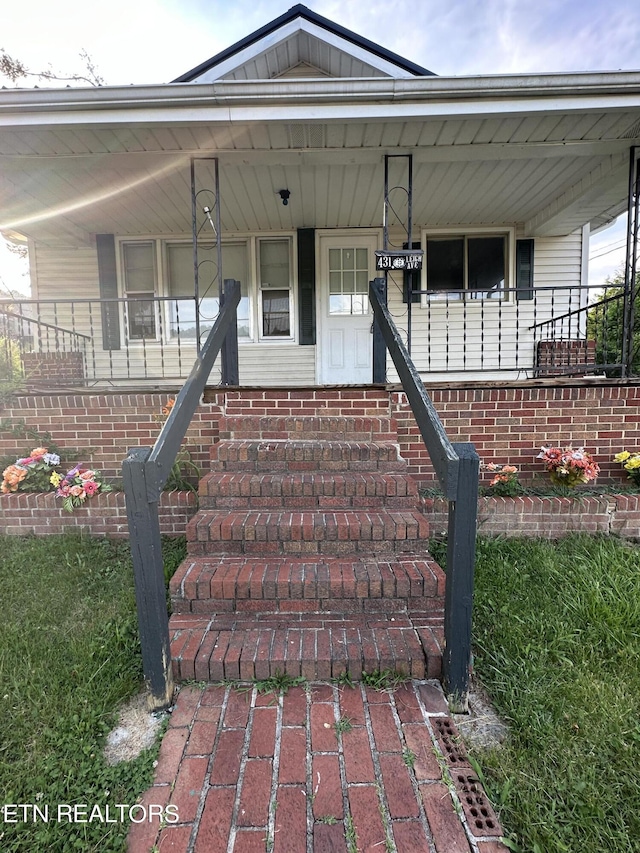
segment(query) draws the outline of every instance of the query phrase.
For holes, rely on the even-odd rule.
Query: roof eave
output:
[[[452,116],[458,103],[465,114],[470,104],[494,101],[498,111],[502,103],[509,112],[519,103],[525,109],[541,104],[550,111],[561,111],[569,103],[588,102],[590,98],[597,99],[599,107],[623,99],[627,105],[640,106],[640,70],[571,74],[519,75],[471,77],[379,78],[338,79],[334,78],[262,80],[258,81],[219,81],[214,83],[168,84],[89,88],[39,89],[5,89],[0,91],[0,116],[15,117],[17,125],[24,123],[29,114],[58,113],[64,111],[95,114],[118,110],[146,112],[139,120],[149,120],[150,113],[160,109],[190,108],[200,110],[204,107],[258,106],[265,108],[276,104],[298,108],[321,104],[327,107],[355,105],[387,106],[386,111],[394,104],[411,103],[446,107]]]

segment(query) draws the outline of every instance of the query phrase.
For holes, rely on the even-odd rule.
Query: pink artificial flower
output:
[[[99,490],[99,484],[92,480],[84,482],[84,490],[87,496],[90,497],[96,494]]]
[[[84,494],[84,490],[82,486],[78,485],[75,485],[70,487],[69,492],[72,496],[77,497],[79,497]]]
[[[78,477],[83,480],[91,480],[95,478],[96,472],[92,470],[80,470],[78,473]]]

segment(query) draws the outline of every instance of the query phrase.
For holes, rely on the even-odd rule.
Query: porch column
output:
[[[633,371],[634,349],[635,304],[638,294],[637,280],[640,221],[640,147],[634,145],[630,150],[627,235],[624,289],[622,343],[622,377],[629,377]]]

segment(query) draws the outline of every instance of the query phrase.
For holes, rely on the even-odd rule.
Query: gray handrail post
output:
[[[164,708],[172,702],[173,684],[169,630],[160,529],[158,515],[158,502],[194,413],[198,406],[215,360],[222,349],[228,330],[236,327],[236,313],[240,298],[239,282],[230,281],[225,302],[165,423],[153,448],[141,447],[130,449],[122,467],[134,576],[139,631],[142,653],[144,678],[149,690],[148,705],[153,710]]]
[[[153,710],[167,707],[171,702],[174,687],[173,683],[166,596],[160,528],[158,516],[158,502],[149,500],[150,480],[157,480],[157,476],[150,476],[148,457],[152,449],[148,447],[131,448],[122,468],[134,575],[138,623],[145,681],[149,692],[148,705]]]
[[[373,332],[373,351],[372,355],[373,365],[373,375],[372,380],[374,384],[383,384],[386,380],[386,346],[381,327],[375,314],[374,313]],[[373,280],[373,284],[378,294],[381,304],[387,306],[387,282],[385,277],[380,277]]]
[[[239,386],[239,378],[238,342],[237,327],[237,314],[235,319],[230,325],[226,335],[221,353],[221,384],[225,386]],[[236,281],[232,279],[225,279],[223,283],[223,288],[222,297],[220,303],[221,311],[226,301],[230,298],[236,284]]]
[[[453,443],[459,458],[457,495],[455,500],[449,500],[444,636],[443,675],[444,688],[452,710],[458,713],[468,713],[468,695],[471,658],[472,616],[476,538],[479,471],[480,460],[473,444],[469,443]]]

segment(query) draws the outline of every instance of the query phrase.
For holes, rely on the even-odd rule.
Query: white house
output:
[[[637,240],[637,195],[629,191],[630,175],[637,180],[640,137],[640,72],[441,77],[333,23],[300,5],[169,84],[83,88],[0,90],[0,231],[28,243],[35,304],[0,307],[23,316],[17,338],[29,370],[39,358],[42,380],[53,382],[63,361],[69,370],[63,381],[166,384],[189,374],[197,342],[216,316],[221,279],[239,279],[243,295],[238,316],[240,383],[246,385],[364,384],[372,381],[372,320],[367,297],[368,282],[376,276],[376,250],[421,249],[422,272],[388,273],[388,304],[422,376],[430,381],[449,377],[527,378],[547,372],[598,369],[594,343],[586,343],[586,268],[589,234],[635,203]]]

